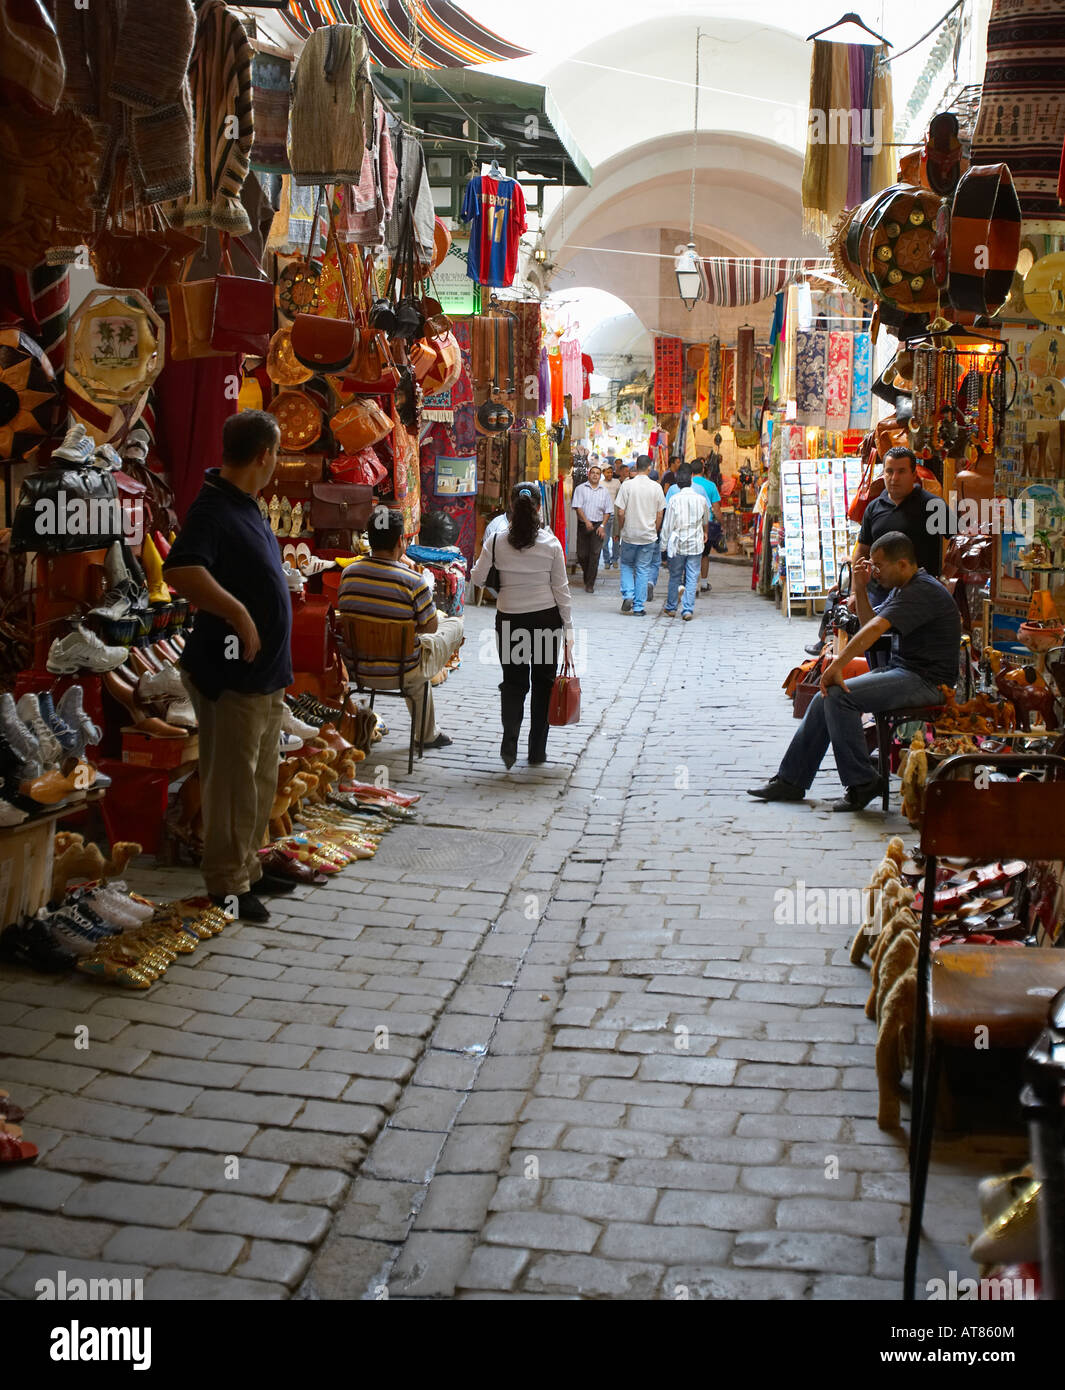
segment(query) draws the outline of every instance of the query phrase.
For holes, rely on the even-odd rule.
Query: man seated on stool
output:
[[[401,510],[377,507],[367,530],[372,554],[346,566],[338,597],[339,612],[371,619],[405,622],[413,619],[421,648],[407,659],[403,673],[403,686],[418,691],[423,683],[442,672],[464,641],[462,619],[442,616],[435,607],[430,587],[405,559],[404,519]],[[437,728],[431,687],[426,690],[426,750],[448,747],[453,741]],[[398,663],[383,661],[362,664],[361,673],[364,679],[394,682],[399,674]],[[416,728],[420,729],[421,701],[407,694],[406,701]],[[345,661],[351,664],[351,653],[344,652]]]
[[[947,589],[918,565],[913,542],[901,532],[889,532],[873,542],[870,558],[854,562],[853,587],[862,626],[822,675],[819,694],[815,695],[773,778],[765,786],[749,789],[748,794],[765,801],[803,801],[831,742],[845,796],[833,804],[833,811],[857,811],[882,794],[887,769],[875,769],[870,759],[861,714],[942,704],[941,686],[956,686],[961,627],[959,610]],[[888,633],[892,648],[887,666],[844,681],[843,670]],[[888,595],[874,610],[866,592],[873,581]]]

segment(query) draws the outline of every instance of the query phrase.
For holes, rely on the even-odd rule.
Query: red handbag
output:
[[[554,726],[563,726],[578,723],[580,719],[581,701],[581,681],[574,673],[572,661],[567,658],[562,673],[556,676],[552,687],[549,706],[549,725]]]
[[[258,357],[266,357],[273,329],[274,299],[273,285],[268,279],[237,276],[233,273],[228,234],[222,234],[222,272],[215,277],[211,348],[217,352],[239,352]]]
[[[353,454],[343,454],[330,461],[328,466],[331,479],[338,483],[352,483],[375,487],[389,478],[389,472],[386,466],[381,462],[372,446],[367,446]]]

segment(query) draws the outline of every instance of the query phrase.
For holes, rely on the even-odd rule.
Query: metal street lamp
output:
[[[695,304],[705,297],[704,272],[693,241],[678,254],[675,264],[675,269],[679,294],[689,312],[693,309]]]

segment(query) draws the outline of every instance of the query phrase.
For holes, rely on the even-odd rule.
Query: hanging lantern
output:
[[[696,303],[706,298],[706,284],[705,271],[693,243],[689,242],[686,248],[681,248],[676,258],[675,269],[679,294],[687,309],[691,311]]]

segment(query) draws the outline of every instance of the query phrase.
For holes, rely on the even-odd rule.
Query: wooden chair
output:
[[[1065,861],[1065,757],[1033,754],[964,755],[947,759],[928,777],[920,850],[926,856],[917,971],[910,1140],[911,1204],[904,1268],[904,1299],[914,1300],[917,1262],[943,1047],[973,1047],[980,1028],[987,1028],[986,1049],[1030,1047],[1046,1024],[1049,995],[1065,986],[1065,952],[1060,949],[950,946],[931,953],[937,866],[941,856],[988,862],[1020,858],[1031,861]],[[1045,769],[1045,780],[994,782],[976,788],[969,774],[982,767],[1016,773]]]
[[[419,695],[421,700],[420,729],[417,740],[419,758],[423,756],[430,684],[426,678],[421,684],[404,687],[402,671],[406,660],[420,652],[414,621],[382,620],[338,612],[338,636],[348,669],[351,684],[361,693],[369,693],[371,709],[377,694],[413,698],[417,711]],[[382,662],[397,666],[400,674],[394,677],[384,677],[367,673],[367,667]],[[412,714],[408,761],[408,775],[413,771],[414,753],[419,720],[416,714]]]
[[[891,748],[897,726],[907,722],[933,723],[942,710],[941,706],[906,708],[878,712],[874,715],[878,755],[878,769],[883,780],[882,809],[886,813],[890,806]]]

